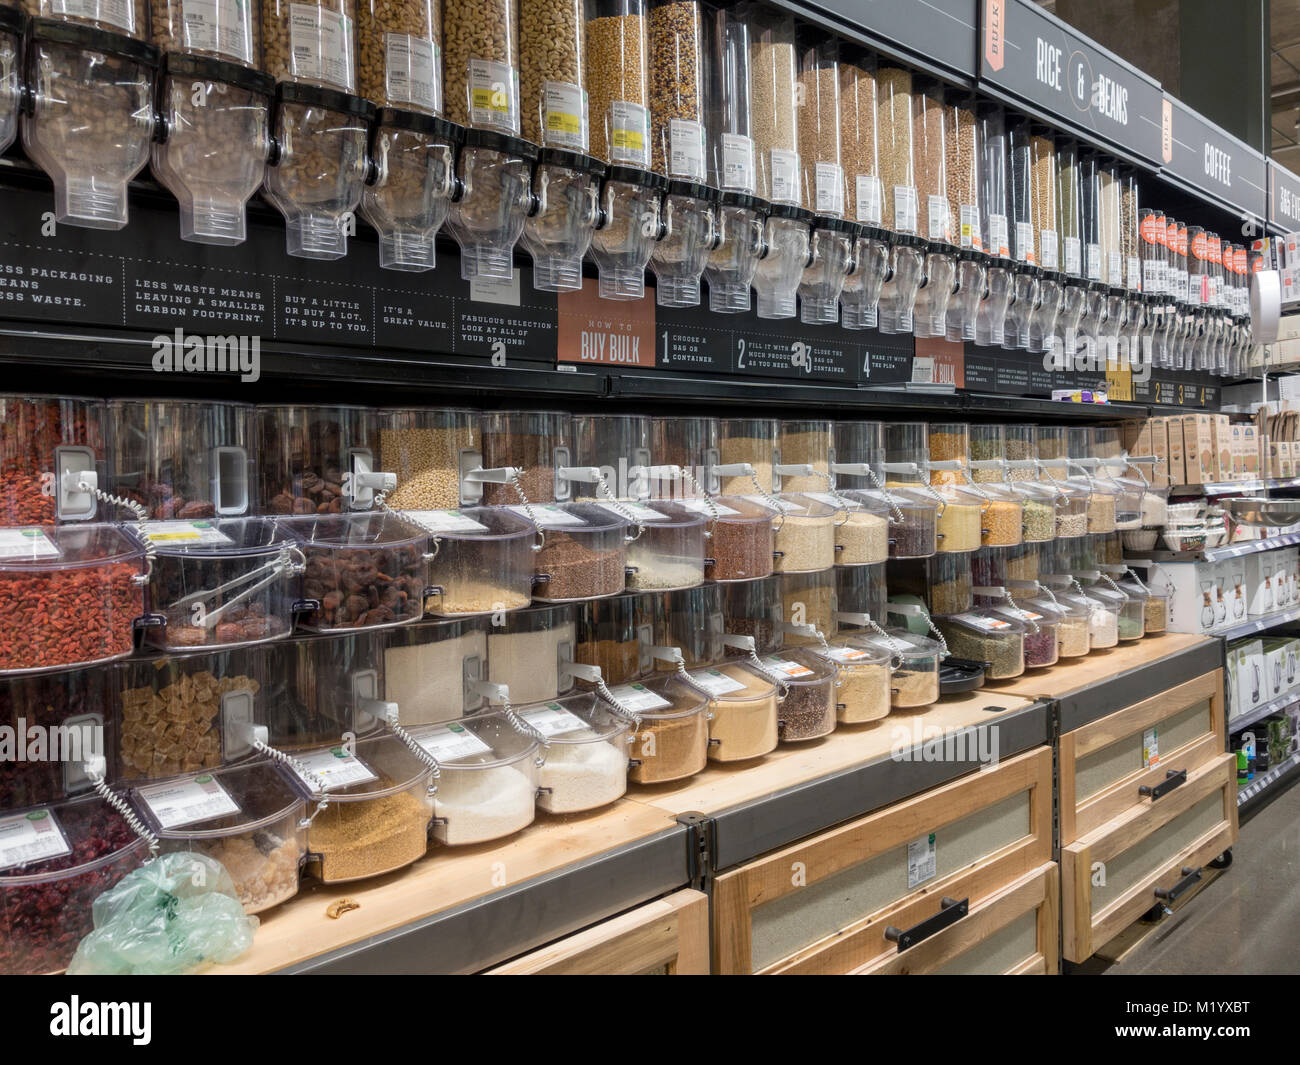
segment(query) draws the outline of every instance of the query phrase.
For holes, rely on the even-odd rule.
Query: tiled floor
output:
[[[1178,914],[1141,942],[1123,961],[1106,969],[1107,974],[1140,975],[1204,974],[1300,974],[1300,786],[1294,785],[1243,825],[1233,852],[1233,865],[1198,894]]]

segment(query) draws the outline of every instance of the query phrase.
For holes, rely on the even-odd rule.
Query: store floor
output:
[[[1293,975],[1300,973],[1300,958],[1295,947],[1300,941],[1300,785],[1294,785],[1243,825],[1233,852],[1233,864],[1194,898],[1176,915],[1150,934],[1119,963],[1106,967],[1105,973],[1127,975],[1234,974]]]

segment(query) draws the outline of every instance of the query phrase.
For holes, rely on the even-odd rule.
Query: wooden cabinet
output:
[[[918,974],[947,975],[1046,975],[1058,972],[1059,902],[1059,866],[1050,861],[971,908],[966,916],[905,951],[883,955],[853,972],[863,975],[895,975]]]
[[[898,944],[885,937],[887,927],[908,930],[939,915],[946,897],[964,903],[970,912],[1051,861],[1052,763],[1050,749],[1040,747],[762,857],[715,878],[713,938],[715,971],[726,973],[847,973],[898,951]],[[1004,927],[984,919],[973,926],[993,931]],[[939,918],[954,928],[971,917]]]
[[[1166,896],[1157,893],[1178,891],[1194,882],[1195,871],[1230,847],[1237,837],[1237,822],[1235,754],[1221,753],[1188,772],[1185,783],[1158,797],[1147,797],[1061,849],[1063,954],[1070,961],[1081,962]]]
[[[1223,671],[1216,669],[1061,735],[1060,745],[1060,824],[1062,845],[1071,843],[1121,814],[1150,802],[1150,790],[1176,790],[1182,777],[1222,755],[1225,747]]]
[[[684,889],[570,936],[488,971],[488,975],[705,975],[709,973],[708,897],[701,892]]]

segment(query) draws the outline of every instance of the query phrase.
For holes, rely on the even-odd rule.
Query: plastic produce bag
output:
[[[205,963],[234,961],[249,949],[259,920],[245,915],[231,877],[219,862],[193,851],[164,854],[126,876],[93,902],[93,930],[82,940],[67,970],[70,975],[177,974]]]

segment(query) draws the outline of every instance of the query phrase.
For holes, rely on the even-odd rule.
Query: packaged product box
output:
[[[1234,479],[1232,441],[1232,427],[1228,414],[1209,415],[1213,444],[1212,452],[1214,456],[1214,475],[1206,479],[1218,482],[1230,481]]]
[[[1278,267],[1283,269],[1300,267],[1300,232],[1295,233],[1288,233],[1274,241],[1274,255],[1280,259]]]
[[[1290,479],[1295,477],[1295,450],[1293,441],[1283,440],[1278,442],[1279,459],[1278,470],[1275,476],[1282,479]]]
[[[1246,666],[1245,681],[1243,685],[1243,712],[1248,712],[1270,701],[1270,687],[1266,677],[1266,664],[1262,641],[1257,638],[1249,641],[1245,646],[1245,658]]]
[[[1152,483],[1158,486],[1176,483],[1170,479],[1168,418],[1153,418],[1148,421],[1151,444],[1151,453],[1157,460],[1152,469]]]
[[[1166,430],[1169,478],[1172,485],[1182,485],[1187,483],[1185,465],[1182,417],[1171,416],[1160,419]]]
[[[1272,614],[1278,608],[1274,580],[1275,561],[1273,552],[1259,552],[1245,557],[1247,568],[1247,581],[1250,592],[1248,603],[1248,615],[1253,618]]]
[[[1275,637],[1268,637],[1261,640],[1264,663],[1264,685],[1268,691],[1265,702],[1278,698],[1290,689],[1286,683],[1287,663],[1287,640]]]
[[[1170,600],[1170,631],[1195,634],[1209,634],[1226,625],[1227,613],[1226,604],[1220,596],[1215,564],[1200,562],[1162,562],[1152,567],[1151,574],[1157,587],[1166,586]]]
[[[1281,442],[1274,441],[1269,444],[1269,457],[1265,472],[1268,478],[1279,479],[1282,477],[1282,473]]]
[[[1227,715],[1229,722],[1246,712],[1246,703],[1244,689],[1249,668],[1246,658],[1244,641],[1238,641],[1228,645],[1226,652],[1226,664],[1228,679]]]
[[[1231,469],[1229,479],[1236,481],[1245,480],[1245,441],[1244,432],[1245,426],[1238,424],[1233,424],[1230,429],[1231,438],[1230,443]]]
[[[1241,624],[1247,620],[1250,594],[1247,578],[1247,570],[1246,559],[1250,556],[1243,556],[1214,563],[1216,585],[1222,608],[1216,614],[1220,628]]]
[[[1127,421],[1121,427],[1121,441],[1122,445],[1129,455],[1141,457],[1153,454],[1152,445],[1152,426],[1154,419],[1148,419],[1137,421]]]
[[[1250,479],[1260,477],[1260,460],[1259,441],[1254,423],[1241,425],[1242,435],[1243,478]]]
[[[1218,464],[1215,437],[1215,414],[1193,414],[1182,417],[1184,444],[1185,483],[1190,485],[1214,482],[1217,478]]]

